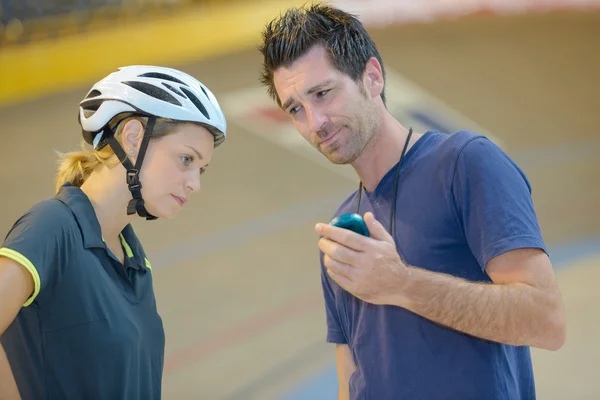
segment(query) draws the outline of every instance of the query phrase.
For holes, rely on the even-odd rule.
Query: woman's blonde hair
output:
[[[56,193],[60,190],[61,186],[68,182],[73,185],[80,187],[90,175],[102,165],[111,167],[122,162],[117,157],[110,146],[108,145],[97,151],[82,141],[81,150],[65,153],[59,153],[59,165],[56,180]],[[151,135],[152,139],[158,139],[174,132],[176,126],[184,123],[161,118],[157,118]],[[120,141],[123,129],[127,122],[133,119],[139,120],[145,129],[147,121],[147,117],[132,115],[125,117],[121,116],[116,117],[109,123],[112,129],[116,128],[112,125],[117,125],[115,133],[116,139]]]

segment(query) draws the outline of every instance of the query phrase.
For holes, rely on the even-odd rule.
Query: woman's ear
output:
[[[127,155],[131,157],[137,154],[139,148],[144,134],[144,126],[139,120],[134,118],[126,122],[123,128],[122,133],[122,144],[123,148]]]

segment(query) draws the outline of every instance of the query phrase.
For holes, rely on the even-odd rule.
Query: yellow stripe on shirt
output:
[[[27,269],[31,274],[34,281],[34,292],[27,300],[22,307],[28,307],[35,299],[39,293],[41,286],[41,282],[40,277],[37,270],[31,261],[26,257],[20,253],[14,250],[7,248],[0,248],[0,255],[8,258],[18,263]]]

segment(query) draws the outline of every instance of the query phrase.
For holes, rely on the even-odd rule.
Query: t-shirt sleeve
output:
[[[523,172],[508,156],[502,149],[485,137],[477,137],[465,143],[458,156],[452,184],[452,193],[457,213],[469,246],[484,271],[489,260],[503,253],[520,248],[539,248],[547,252],[534,208],[529,181]]]
[[[24,307],[30,306],[35,300],[39,305],[39,300],[45,297],[56,285],[60,280],[68,262],[68,256],[73,248],[73,236],[71,222],[73,218],[66,206],[58,201],[54,200],[46,200],[35,205],[30,210],[17,220],[8,233],[0,250],[0,255],[16,261],[30,272],[34,281],[34,291],[25,303]]]
[[[325,267],[323,263],[323,253],[320,251],[321,269],[321,274],[322,286],[325,304],[327,330],[326,341],[330,343],[344,344],[348,343],[343,332],[339,318],[339,314],[336,303],[335,292],[333,291],[331,279],[328,275]]]

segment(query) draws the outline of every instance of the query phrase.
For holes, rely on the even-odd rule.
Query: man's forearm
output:
[[[461,332],[480,338],[512,345],[525,345],[554,350],[562,345],[556,339],[555,333],[560,326],[556,311],[558,307],[556,296],[523,283],[499,284],[475,283],[451,276],[416,268],[410,267],[410,278],[402,298],[394,299],[391,303],[405,308],[428,319]]]
[[[7,358],[4,349],[0,343],[0,400],[20,400],[19,392],[11,369]]]
[[[336,366],[338,377],[338,393],[337,400],[347,400],[350,398],[349,391],[349,381],[356,368],[352,355],[352,352],[347,344],[336,344]]]

